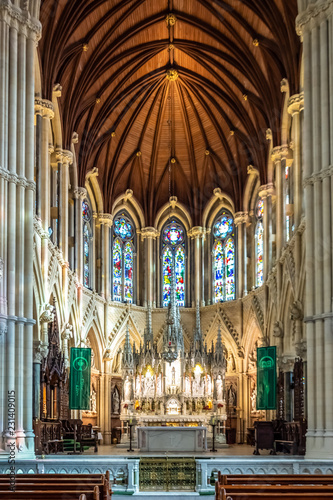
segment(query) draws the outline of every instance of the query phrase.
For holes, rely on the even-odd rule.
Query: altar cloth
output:
[[[207,427],[159,427],[152,426],[148,427],[137,427],[138,443],[138,448],[142,451],[180,451],[198,452],[207,450]]]

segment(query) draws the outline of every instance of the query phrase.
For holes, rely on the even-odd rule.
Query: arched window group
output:
[[[112,258],[112,297],[114,301],[133,303],[134,299],[134,241],[135,233],[133,223],[124,213],[114,219],[113,229]]]
[[[256,286],[258,287],[263,284],[264,256],[264,232],[263,225],[264,207],[264,203],[262,199],[260,199],[257,204],[256,209],[256,218],[257,222],[256,223],[255,240],[256,250],[255,248],[256,256]]]
[[[232,217],[228,212],[223,212],[215,221],[213,225],[213,289],[214,301],[215,303],[224,301],[235,300],[235,254],[234,231],[234,222]]]
[[[92,231],[92,227],[91,223],[92,215],[91,209],[89,203],[86,198],[82,203],[82,208],[83,230],[83,283],[85,287],[90,288],[91,286],[91,264],[90,266],[91,258],[91,251]]]
[[[186,260],[185,255],[185,232],[183,226],[175,220],[173,220],[164,226],[162,233],[162,287],[163,307],[169,306],[172,280],[172,271],[174,265],[175,267],[175,277],[176,301],[179,307],[185,306],[185,264]]]

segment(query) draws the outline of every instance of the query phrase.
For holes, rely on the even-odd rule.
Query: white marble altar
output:
[[[142,451],[188,451],[192,452],[205,451],[207,450],[207,431],[206,427],[137,427],[138,443],[138,448]]]

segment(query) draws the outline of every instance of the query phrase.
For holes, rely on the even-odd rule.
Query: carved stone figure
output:
[[[283,336],[283,326],[281,322],[280,321],[276,321],[274,324],[273,331],[273,336],[278,338],[282,338]]]
[[[217,376],[216,383],[216,398],[218,401],[222,401],[223,399],[223,383],[221,375],[220,374]]]
[[[125,401],[129,401],[131,398],[131,382],[128,375],[127,374],[124,384],[124,399]]]
[[[119,414],[120,412],[120,399],[119,392],[116,386],[115,386],[113,390],[112,397],[112,413],[115,414]]]

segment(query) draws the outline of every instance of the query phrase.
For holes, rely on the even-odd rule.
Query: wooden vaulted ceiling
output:
[[[237,210],[242,210],[242,199],[249,163],[259,168],[261,184],[265,184],[268,147],[265,135],[266,129],[271,128],[275,145],[280,144],[280,126],[283,98],[280,89],[281,78],[288,78],[291,94],[298,92],[300,48],[294,25],[297,12],[297,0],[121,0],[43,0],[41,6],[42,38],[39,44],[43,97],[51,99],[54,83],[62,85],[62,94],[59,99],[63,131],[63,147],[69,148],[74,130],[79,136],[77,147],[79,185],[84,185],[86,173],[94,167],[98,168],[100,186],[104,197],[105,211],[110,211],[114,198],[131,188],[143,208],[147,225],[152,225],[157,211],[173,194],[192,212],[194,224],[200,224],[203,209],[217,186],[231,196]],[[175,80],[167,78],[169,69],[178,71]],[[175,25],[173,16],[167,25],[166,19],[169,13],[176,17]]]

